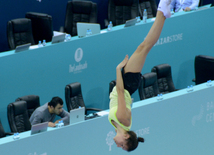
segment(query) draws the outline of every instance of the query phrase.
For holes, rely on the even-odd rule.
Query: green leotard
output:
[[[129,131],[131,127],[132,123],[132,118],[131,121],[130,126],[126,127],[128,126],[125,126],[119,122],[116,116],[116,114],[118,106],[118,95],[116,90],[116,86],[115,86],[110,94],[110,103],[109,105],[110,109],[108,118],[110,123],[114,126],[115,129],[117,129],[111,121],[113,120],[114,121],[121,126],[124,130]],[[131,108],[132,100],[130,95],[128,91],[124,89],[124,94],[126,105],[127,108],[131,110]]]

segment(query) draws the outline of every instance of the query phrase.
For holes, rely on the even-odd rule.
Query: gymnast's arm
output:
[[[117,118],[122,124],[126,125],[128,124],[129,126],[130,121],[128,121],[129,119],[127,114],[127,110],[124,96],[124,87],[122,75],[121,70],[126,64],[128,61],[128,55],[126,55],[125,59],[117,66],[116,71],[116,77],[117,75],[116,82],[116,88],[118,96],[118,108],[116,114]]]

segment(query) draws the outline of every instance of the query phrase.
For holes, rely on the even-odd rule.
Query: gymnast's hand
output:
[[[117,69],[121,69],[127,64],[128,60],[128,55],[126,55],[123,61],[119,64],[118,63]]]

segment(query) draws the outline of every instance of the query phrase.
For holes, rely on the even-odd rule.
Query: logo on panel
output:
[[[109,151],[111,151],[111,147],[114,143],[113,137],[114,138],[115,137],[115,133],[112,131],[110,131],[107,135],[106,139],[106,143],[109,147]]]
[[[82,61],[82,60],[84,53],[82,48],[78,48],[75,52],[74,55],[73,60],[76,60],[73,62],[75,62],[74,64],[70,64],[69,67],[69,73],[74,73],[74,74],[82,72],[84,69],[87,69],[87,61],[83,62]]]
[[[204,110],[204,109],[203,105],[201,105],[199,113],[197,115],[193,116],[192,121],[192,125],[195,126],[196,122],[199,121],[203,118]]]
[[[206,105],[200,105],[200,110],[198,110],[198,115],[197,113],[194,117],[193,115],[192,121],[192,125],[195,126],[197,125],[197,122],[201,121],[199,120],[203,120],[207,123],[213,123],[214,121],[214,103],[213,101],[209,101],[204,104]]]
[[[153,46],[156,46],[170,43],[180,41],[184,40],[183,39],[183,33],[178,33],[180,34],[176,34],[164,37],[158,39],[155,45]]]

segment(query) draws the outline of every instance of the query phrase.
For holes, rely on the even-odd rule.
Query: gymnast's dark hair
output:
[[[140,137],[137,137],[136,133],[132,131],[127,131],[127,132],[130,136],[127,140],[128,151],[127,149],[128,152],[135,150],[138,146],[139,141],[140,142],[144,142],[144,138]]]
[[[49,106],[53,106],[55,108],[58,104],[63,105],[63,100],[59,97],[53,97],[52,99],[48,104]]]

